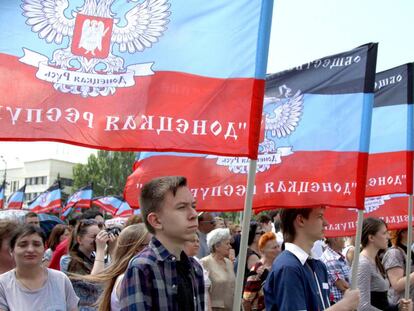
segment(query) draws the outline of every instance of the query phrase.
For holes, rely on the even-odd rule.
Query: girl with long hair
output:
[[[47,242],[48,248],[45,252],[43,260],[43,265],[47,268],[49,264],[53,254],[58,244],[70,236],[70,231],[68,226],[61,224],[57,224],[53,229]]]
[[[358,271],[357,275],[358,279],[358,287],[360,290],[360,303],[358,309],[360,311],[378,311],[383,310],[392,311],[403,310],[408,311],[412,309],[411,300],[400,299],[399,304],[389,304],[387,296],[390,285],[384,268],[378,254],[382,250],[386,250],[388,245],[389,235],[387,227],[384,221],[378,218],[365,218],[363,224],[361,243],[362,249],[359,261]]]
[[[111,264],[99,274],[93,275],[77,276],[79,278],[89,282],[104,284],[104,289],[100,297],[97,302],[99,306],[99,311],[115,311],[120,310],[119,300],[120,294],[120,285],[129,262],[133,257],[148,245],[151,237],[144,224],[135,224],[129,226],[122,230],[118,238],[117,244]]]

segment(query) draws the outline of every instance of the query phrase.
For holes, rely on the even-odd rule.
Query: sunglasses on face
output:
[[[254,234],[258,235],[262,235],[266,232],[262,231],[258,231],[260,232],[257,232]]]
[[[84,219],[80,221],[80,226],[88,226],[97,225],[101,230],[104,227],[104,223],[96,221],[97,220],[91,219]]]
[[[210,220],[212,221],[199,221],[199,223],[208,223],[213,225],[217,222],[214,220]]]

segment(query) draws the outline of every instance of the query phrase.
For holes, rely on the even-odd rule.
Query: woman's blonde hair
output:
[[[100,274],[92,275],[78,276],[77,278],[90,282],[105,283],[104,290],[96,304],[99,305],[99,311],[110,311],[111,294],[116,281],[119,275],[123,274],[126,270],[129,262],[132,258],[134,256],[143,249],[146,245],[143,244],[148,234],[148,231],[144,224],[135,224],[129,226],[122,230],[118,238],[117,244],[114,255],[112,259],[112,264],[104,270]]]

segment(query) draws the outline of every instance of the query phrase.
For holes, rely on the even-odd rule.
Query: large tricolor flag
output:
[[[376,74],[375,87],[375,97],[372,121],[368,167],[368,176],[366,192],[367,197],[377,196],[387,194],[403,193],[411,194],[413,186],[413,146],[414,142],[413,111],[413,63],[403,65]]]
[[[92,199],[92,187],[93,186],[90,185],[83,187],[78,190],[74,193],[71,196],[67,201],[66,205],[62,211],[63,215],[69,209],[70,209],[75,206],[79,208],[90,208]]]
[[[10,209],[21,209],[24,201],[25,199],[25,191],[26,185],[25,185],[18,190],[10,195],[7,202],[7,208]]]
[[[61,191],[60,186],[58,181],[50,187],[45,191],[36,197],[35,199],[28,203],[28,210],[38,213],[43,213],[51,211],[57,208],[60,208],[62,204],[61,199]]]
[[[255,195],[253,201],[253,207],[258,210],[271,208],[275,206],[292,207],[327,205],[363,208],[366,179],[371,117],[372,113],[377,44],[367,44],[350,51],[316,60],[284,72],[267,77],[263,113],[263,126],[260,140]],[[191,154],[157,153],[141,153],[140,160],[135,164],[136,169],[127,181],[124,193],[124,197],[132,207],[138,207],[139,188],[146,182],[157,176],[174,175],[182,175],[187,177],[200,210],[220,211],[227,210],[242,210],[243,206],[248,165],[248,158],[206,156]]]
[[[108,150],[141,150],[180,151],[256,157],[259,134],[273,0],[213,0],[151,0],[133,1],[67,0],[63,1],[45,0],[0,1],[0,92],[9,96],[0,98],[0,140],[40,140],[57,141]]]
[[[0,209],[3,209],[4,208],[5,194],[5,188],[6,184],[4,180],[0,187]]]

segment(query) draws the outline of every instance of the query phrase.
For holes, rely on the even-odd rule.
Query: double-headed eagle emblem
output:
[[[276,144],[274,140],[289,136],[295,129],[297,127],[301,117],[303,108],[303,94],[298,90],[295,94],[291,95],[291,89],[284,85],[279,87],[279,95],[276,97],[264,97],[263,117],[265,124],[265,133],[263,142],[260,145],[260,153],[271,153],[276,151]]]
[[[115,0],[84,0],[83,6],[67,13],[69,5],[68,0],[22,0],[23,15],[27,18],[26,22],[39,37],[48,43],[63,44],[68,43],[65,48],[55,50],[52,57],[49,61],[49,65],[65,70],[70,70],[85,73],[105,75],[122,73],[126,71],[123,58],[116,55],[113,47],[117,46],[120,53],[126,52],[131,53],[141,52],[153,46],[167,29],[170,3],[166,0],[146,0],[137,2],[127,1],[130,8],[121,19],[110,9]],[[87,90],[81,86],[62,83],[55,83],[55,88],[64,92],[76,93],[87,96],[107,95],[115,91],[115,87],[95,86],[87,86]]]
[[[272,165],[276,165],[282,163],[282,157],[288,156],[293,154],[292,145],[286,145],[286,142],[281,142],[281,139],[285,138],[291,135],[298,126],[303,113],[304,103],[304,94],[298,89],[293,95],[291,89],[284,84],[278,87],[279,93],[272,96],[265,96],[264,101],[262,122],[262,140],[259,146],[259,152],[256,172],[264,172],[270,169]],[[218,157],[216,165],[227,166],[231,172],[241,174],[247,174],[248,170],[248,158],[226,157]],[[208,156],[208,158],[213,158],[216,156]]]

